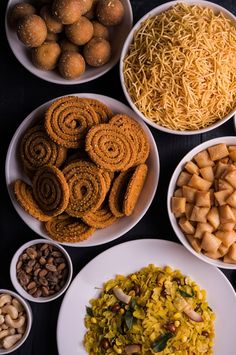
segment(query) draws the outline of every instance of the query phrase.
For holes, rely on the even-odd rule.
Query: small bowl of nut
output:
[[[24,299],[14,292],[9,290],[4,289],[0,289],[0,355],[8,354],[14,351],[20,347],[24,343],[28,336],[31,328],[32,322],[32,312],[29,304]]]
[[[63,247],[51,241],[46,241],[43,239],[38,239],[26,243],[19,248],[12,259],[10,269],[10,274],[13,285],[19,294],[25,298],[33,302],[43,303],[51,301],[57,298],[63,294],[69,285],[73,274],[73,266],[69,255]]]

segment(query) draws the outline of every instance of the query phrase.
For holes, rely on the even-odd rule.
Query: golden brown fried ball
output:
[[[93,4],[93,0],[77,0],[80,2],[81,10],[81,15],[83,15],[87,13],[91,9]]]
[[[32,47],[31,48],[40,46],[45,40],[47,36],[47,29],[46,25],[44,21],[40,16],[33,14],[34,15],[29,15],[24,17],[20,20],[19,20],[17,28],[17,33],[19,40],[23,43],[28,47]]]
[[[83,53],[86,61],[89,65],[95,67],[99,67],[107,63],[109,60],[111,56],[111,47],[108,41],[102,38],[94,37],[85,45]]]
[[[68,40],[67,39],[63,39],[60,41],[60,45],[61,49],[63,52],[68,51],[79,52],[79,47],[76,45],[72,43]]]
[[[35,66],[40,69],[47,70],[52,70],[56,67],[61,51],[61,49],[59,45],[55,42],[44,42],[41,46],[32,49],[32,61]]]
[[[107,40],[109,39],[109,32],[108,28],[97,21],[92,21],[93,27],[94,28],[93,37],[98,37],[103,38]]]
[[[96,7],[98,0],[93,0],[92,5],[89,11],[87,12],[86,12],[85,16],[90,20],[91,20],[95,19],[96,15]]]
[[[118,25],[122,21],[124,14],[124,7],[121,1],[119,0],[100,0],[97,5],[96,11],[97,17],[99,22],[106,26],[111,26]]]
[[[40,13],[41,16],[44,20],[46,24],[48,31],[54,33],[58,33],[62,32],[63,28],[63,24],[54,17],[52,16],[50,6],[46,5],[41,8]]]
[[[86,64],[85,63],[84,59],[79,53],[67,51],[68,52],[63,52],[61,56],[58,64],[58,68],[61,75],[66,79],[73,79],[78,78],[83,72],[84,74]]]
[[[16,25],[19,20],[26,16],[31,15],[36,13],[36,9],[30,4],[25,2],[22,2],[18,3],[13,7],[11,13],[10,11],[10,15],[9,20],[11,25]]]
[[[77,45],[83,45],[85,44],[92,38],[94,29],[92,24],[86,17],[82,16],[81,17],[76,23],[66,26],[65,27],[65,33],[68,39],[73,43]]]
[[[46,41],[53,41],[57,42],[59,38],[58,35],[58,34],[50,32],[47,33]]]
[[[52,5],[52,15],[58,19],[61,23],[66,24],[71,24],[77,21],[81,16],[81,5],[79,0],[54,0],[53,4]]]

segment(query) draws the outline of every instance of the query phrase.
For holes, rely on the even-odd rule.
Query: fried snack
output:
[[[49,216],[44,214],[44,213],[39,207],[33,196],[33,192],[32,187],[23,181],[19,179],[15,181],[14,186],[14,191],[17,201],[24,210],[33,217],[40,221],[44,221],[44,222],[49,220],[52,218]]]
[[[112,26],[120,24],[124,16],[125,11],[124,6],[120,0],[100,0],[98,3],[96,10],[97,17],[100,23],[101,22],[103,25],[108,26]]]
[[[71,24],[77,21],[81,16],[82,15],[80,1],[76,0],[54,0],[52,6],[52,14],[54,18],[55,18],[63,24]]]
[[[130,167],[133,166],[137,158],[137,151],[129,134],[128,136],[125,131],[118,128],[111,124],[100,124],[96,126],[91,128],[88,133],[86,137],[85,144],[85,149],[90,157],[97,165],[106,170],[111,171],[121,171],[126,170]]]
[[[40,69],[45,70],[52,70],[56,67],[59,57],[61,53],[61,49],[59,45],[59,44],[54,41],[46,41],[40,46],[32,49],[32,61],[35,66]]]
[[[25,17],[26,16],[31,15],[36,13],[36,9],[30,4],[25,2],[20,2],[15,4],[10,13],[9,19],[11,24],[11,25],[15,26],[19,20]]]
[[[71,79],[75,79],[82,75],[84,73],[86,64],[84,59],[80,54],[75,51],[68,51],[64,52],[63,52],[59,60],[58,65],[58,69],[63,78],[70,80]]]
[[[150,151],[150,146],[147,138],[145,133],[142,128],[135,120],[128,116],[123,114],[118,114],[114,116],[113,116],[110,121],[109,123],[113,124],[131,134],[133,141],[134,139],[134,144],[138,144],[138,154],[136,162],[137,165],[140,164],[144,163],[147,159]]]
[[[94,212],[86,214],[82,219],[86,224],[90,226],[98,229],[102,229],[107,227],[113,224],[117,219],[118,218],[114,216],[110,210],[108,206],[105,205],[101,207],[101,208]]]
[[[57,167],[53,166],[44,166],[37,170],[33,179],[33,195],[39,206],[43,211],[47,215],[52,217],[56,216],[60,214],[67,208],[69,200],[69,188],[63,174]]]
[[[40,15],[44,20],[46,24],[48,31],[49,32],[54,33],[58,33],[62,32],[63,28],[63,24],[54,17],[52,16],[50,6],[48,5],[46,5],[42,7],[40,11]]]
[[[77,97],[72,96],[68,96],[56,100],[51,104],[46,112],[45,117],[45,128],[47,132],[51,139],[60,145],[69,148],[77,148],[83,145],[84,139],[86,134],[90,127],[98,123],[98,116],[90,105],[87,105],[81,100]]]
[[[129,170],[121,173],[120,173],[113,183],[111,189],[109,196],[109,206],[112,213],[117,217],[122,217],[124,216],[123,207],[124,198],[127,188],[130,179],[133,173],[132,169]]]
[[[94,31],[93,26],[90,20],[83,16],[81,16],[79,20],[72,24],[65,27],[65,33],[68,39],[73,43],[79,46],[84,45],[93,37],[93,33]]]
[[[70,193],[69,202],[66,212],[70,215],[74,217],[81,217],[89,212],[93,212],[97,210],[101,205],[104,201],[107,190],[107,188],[102,172],[96,165],[91,162],[83,160],[79,160],[70,163],[63,169],[63,173],[68,184]]]
[[[29,172],[35,172],[39,168],[45,165],[54,165],[59,168],[65,160],[67,152],[66,148],[59,146],[49,138],[44,129],[42,125],[38,125],[28,129],[22,139],[20,147],[20,151],[21,159],[23,163],[25,170]]]
[[[56,240],[61,243],[74,243],[82,241],[86,239],[94,233],[96,229],[92,227],[90,227],[81,220],[70,216],[65,213],[53,218],[49,221],[45,223],[45,228],[48,234],[52,239]]]
[[[62,52],[68,51],[79,52],[79,47],[72,43],[68,40],[64,38],[59,42]]]
[[[95,99],[83,98],[81,98],[81,100],[90,105],[94,110],[98,116],[99,118],[99,123],[107,123],[113,115],[112,110],[111,112],[110,108],[100,101]]]
[[[109,42],[103,38],[93,37],[84,47],[83,52],[84,58],[87,63],[88,64],[93,67],[99,67],[104,65],[110,60],[111,56],[111,47]]]
[[[47,36],[47,29],[46,25],[44,21],[40,16],[33,14],[32,15],[28,15],[19,20],[18,24],[17,25],[17,35],[20,41],[26,46],[30,48],[32,48],[40,46],[45,40]]]
[[[93,26],[94,30],[93,37],[98,37],[103,38],[107,40],[109,40],[109,31],[108,27],[107,27],[103,25],[97,21],[92,21]]]
[[[144,185],[146,178],[148,170],[147,165],[145,164],[140,164],[140,165],[136,167],[134,172],[130,180],[129,181],[127,189],[124,198],[123,207],[123,211],[126,216],[128,216],[132,214]]]

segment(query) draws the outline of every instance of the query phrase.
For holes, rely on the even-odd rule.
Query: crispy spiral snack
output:
[[[82,217],[87,213],[96,211],[100,207],[104,200],[106,195],[107,189],[106,183],[102,174],[102,171],[91,162],[82,160],[69,163],[63,170],[63,173],[68,184],[70,193],[69,202],[66,212],[70,215],[76,217]]]
[[[73,96],[69,96],[58,99],[51,104],[46,112],[45,117],[45,128],[48,134],[51,138],[55,142],[60,145],[67,148],[77,148],[83,145],[85,136],[90,127],[99,123],[99,119],[98,116],[92,107],[84,102],[83,100]]]
[[[101,102],[95,99],[82,98],[81,100],[90,105],[94,110],[95,111],[99,118],[99,123],[107,123],[113,115],[112,111],[104,104]]]
[[[39,220],[40,221],[47,221],[51,219],[51,217],[47,215],[45,215],[41,209],[39,207],[33,196],[33,192],[32,187],[23,181],[19,179],[15,181],[14,186],[14,192],[17,200],[21,207],[28,213],[33,217]]]
[[[28,129],[23,138],[21,142],[20,149],[21,158],[23,162],[25,170],[28,172],[34,172],[39,168],[45,165],[54,165],[60,167],[66,158],[66,154],[67,150],[63,147],[59,146],[49,138],[42,125],[38,125]]]
[[[90,236],[95,232],[95,228],[90,227],[81,220],[77,218],[72,217],[65,213],[60,215],[53,218],[49,221],[45,223],[45,228],[48,234],[52,239],[56,240],[61,243],[65,242],[74,243],[82,241],[86,239]]]
[[[113,214],[110,209],[106,204],[105,206],[103,206],[96,211],[95,212],[91,212],[85,215],[82,219],[88,226],[100,229],[108,227],[114,223],[117,219],[117,217],[113,215]]]
[[[110,124],[100,124],[96,126],[91,128],[86,136],[85,147],[86,150],[91,159],[99,166],[104,169],[110,171],[119,171],[126,170],[130,167],[133,166],[137,158],[137,151],[130,136],[123,130],[121,130],[114,125]]]
[[[53,166],[46,166],[39,169],[36,173],[33,179],[33,195],[39,206],[43,211],[46,214],[52,217],[58,215],[64,211],[67,207],[69,200],[69,189],[67,183],[63,174],[59,169]]]

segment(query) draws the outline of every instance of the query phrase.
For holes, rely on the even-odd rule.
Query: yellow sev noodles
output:
[[[216,14],[209,8],[188,5],[180,3],[165,12],[145,20],[135,34],[133,42],[124,61],[124,78],[126,87],[136,107],[142,112],[145,117],[162,126],[176,130],[195,130],[209,126],[229,113],[236,107],[236,29],[231,21],[225,18],[222,13]]]

